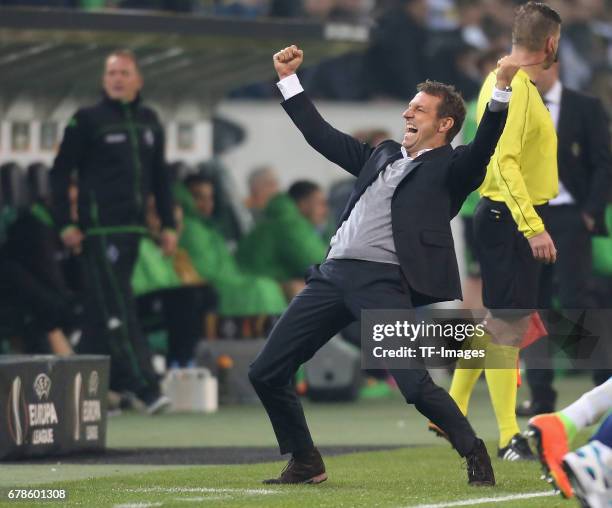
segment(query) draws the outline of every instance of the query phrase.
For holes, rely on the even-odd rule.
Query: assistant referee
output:
[[[520,343],[529,323],[529,315],[537,306],[540,262],[551,263],[556,260],[556,248],[542,221],[547,202],[558,194],[557,155],[557,137],[550,115],[534,83],[542,71],[555,63],[559,43],[561,19],[556,11],[540,2],[529,2],[518,10],[514,21],[512,54],[522,63],[511,84],[512,97],[509,107],[507,124],[489,164],[485,179],[479,190],[481,197],[474,216],[474,234],[483,280],[483,304],[490,310],[485,324],[489,333],[471,347],[477,349],[486,348],[485,374],[499,429],[499,457],[508,460],[535,459],[526,441],[521,435],[515,412],[517,385],[517,363]],[[454,377],[450,392],[463,413],[467,414],[470,395],[483,369],[470,369],[460,360]],[[477,113],[481,119],[496,80],[494,71],[484,82],[479,97]]]

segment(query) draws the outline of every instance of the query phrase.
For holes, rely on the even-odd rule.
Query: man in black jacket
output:
[[[79,109],[69,122],[51,173],[51,182],[56,218],[64,244],[73,250],[81,250],[88,277],[85,290],[85,327],[78,352],[111,354],[111,390],[133,392],[147,407],[148,413],[156,413],[168,404],[168,400],[160,395],[158,379],[152,368],[150,350],[140,330],[131,291],[131,276],[138,252],[139,236],[145,231],[144,219],[147,196],[152,192],[163,224],[162,247],[166,254],[171,254],[177,245],[167,169],[165,164],[163,131],[155,112],[141,103],[139,93],[143,83],[134,54],[128,51],[118,51],[109,55],[106,60],[103,78],[104,95],[100,102],[92,106]],[[78,181],[78,224],[74,224],[70,217],[69,184],[74,171]]]
[[[550,112],[558,134],[559,195],[549,202],[546,212],[546,222],[559,253],[557,263],[544,267],[541,275],[538,307],[544,309],[551,308],[556,280],[560,305],[564,309],[592,309],[597,307],[588,287],[592,272],[592,235],[608,235],[605,224],[604,215],[612,186],[612,155],[610,147],[609,122],[601,100],[564,87],[560,81],[558,65],[554,65],[540,76],[536,84]],[[527,367],[527,379],[533,398],[520,405],[516,412],[521,416],[531,416],[555,411],[556,393],[553,387],[554,371],[551,359],[546,369],[549,342],[542,339],[526,349],[524,355]],[[606,334],[604,319],[594,314],[595,321],[588,324],[598,336]],[[610,370],[595,372],[594,379],[597,385],[610,378]],[[540,368],[532,368],[536,359]]]
[[[280,477],[267,483],[319,483],[327,478],[323,462],[312,441],[301,406],[290,383],[294,372],[338,331],[359,318],[362,309],[409,309],[422,304],[461,298],[460,282],[450,225],[467,195],[482,182],[487,164],[503,129],[510,92],[506,90],[518,68],[515,62],[507,57],[500,62],[497,96],[492,100],[472,144],[454,149],[449,144],[461,127],[465,114],[463,101],[453,88],[436,82],[423,83],[403,114],[407,126],[402,144],[389,140],[372,148],[333,128],[322,118],[303,91],[295,73],[303,59],[303,52],[294,45],[274,55],[274,64],[280,79],[278,85],[285,99],[283,106],[310,145],[327,158],[358,178],[324,263],[311,269],[305,289],[296,296],[271,333],[263,349],[252,365],[249,376],[271,420],[282,453],[292,453],[292,458]],[[391,370],[405,399],[446,432],[458,453],[467,459],[469,484],[494,485],[494,475],[486,449],[447,392],[435,385],[426,370]]]

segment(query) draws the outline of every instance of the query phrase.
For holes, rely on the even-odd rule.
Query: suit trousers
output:
[[[307,361],[332,337],[349,324],[360,319],[361,309],[412,309],[412,304],[409,290],[406,286],[398,265],[346,259],[332,259],[312,268],[303,291],[295,297],[274,327],[264,347],[252,364],[249,373],[249,377],[270,418],[282,454],[311,449],[313,444],[301,404],[292,385],[292,379],[299,366]],[[466,456],[475,445],[476,436],[471,426],[447,392],[435,384],[426,369],[389,370],[407,403],[412,404],[427,418],[447,432],[453,445],[460,455]]]

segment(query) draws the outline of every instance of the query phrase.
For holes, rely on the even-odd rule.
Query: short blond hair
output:
[[[553,9],[549,6],[541,2],[530,1],[519,8],[513,21],[512,40],[513,44],[523,47],[530,51],[537,51],[543,48],[546,38],[556,34],[562,22],[560,15]]]
[[[123,48],[125,49],[121,49],[115,50],[108,54],[105,60],[106,63],[112,57],[120,58],[124,58],[130,60],[134,65],[138,73],[141,74],[141,69],[137,58],[135,54],[132,50]]]

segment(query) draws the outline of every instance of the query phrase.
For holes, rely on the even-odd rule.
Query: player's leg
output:
[[[597,422],[612,406],[612,378],[605,383],[584,394],[576,401],[557,413],[538,415],[530,420],[528,426],[528,433],[534,440],[541,463],[559,489],[565,497],[572,497],[572,489],[568,478],[562,467],[563,457],[568,453],[570,444],[577,432]]]
[[[612,402],[611,404],[611,412],[607,416],[596,432],[591,438],[591,441],[598,441],[610,448],[612,448]]]
[[[561,418],[569,438],[570,442],[578,431],[596,423],[612,406],[612,378],[601,385],[594,388],[583,395],[576,401],[560,411],[556,414]]]
[[[567,475],[577,497],[583,505],[595,508],[609,508],[612,504],[612,412],[604,421],[589,443],[575,451],[566,455],[563,460],[563,470]]]

